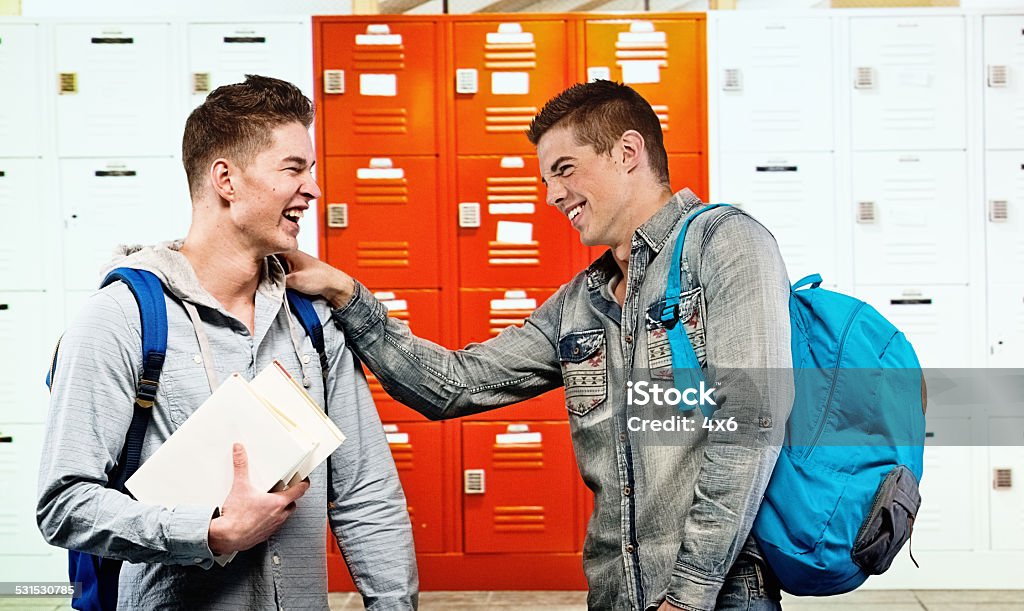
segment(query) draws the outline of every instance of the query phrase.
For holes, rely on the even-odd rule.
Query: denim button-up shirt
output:
[[[651,378],[672,379],[671,351],[663,322],[648,314],[663,307],[672,248],[687,214],[702,203],[687,189],[674,195],[632,238],[627,278],[623,279],[609,252],[561,288],[518,327],[506,328],[498,337],[454,352],[412,336],[406,325],[387,317],[386,309],[358,284],[351,302],[333,313],[355,350],[393,396],[432,419],[459,417],[500,407],[563,386],[577,464],[596,501],[582,556],[590,589],[589,606],[596,609],[647,609],[667,598],[685,608],[712,609],[727,572],[742,550],[757,552],[749,533],[776,458],[792,400],[792,387],[783,384],[755,393],[746,385],[724,381],[717,418],[735,420],[756,429],[748,441],[739,442],[726,431],[698,429],[667,445],[652,444],[628,424],[630,416],[639,412],[627,404],[628,382],[638,371]],[[679,318],[702,365],[707,369],[780,370],[791,368],[788,276],[774,239],[764,227],[736,208],[722,207],[700,215],[691,224],[683,253],[683,293]],[[612,297],[613,282],[627,282],[623,306]]]

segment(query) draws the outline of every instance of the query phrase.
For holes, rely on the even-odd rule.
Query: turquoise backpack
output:
[[[922,477],[925,431],[923,378],[917,356],[906,337],[871,306],[858,299],[820,288],[821,276],[812,275],[792,285],[790,303],[795,396],[783,446],[751,531],[785,591],[795,595],[825,596],[854,590],[871,575],[885,572],[910,536],[921,499],[917,485]],[[686,232],[694,217],[725,204],[705,205],[688,216],[675,243],[662,318],[668,328],[676,387],[692,386],[694,372],[702,371],[682,324],[670,324],[680,300],[681,259]]]

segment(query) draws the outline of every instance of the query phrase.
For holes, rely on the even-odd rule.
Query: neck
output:
[[[654,184],[638,193],[634,189],[626,197],[629,204],[623,207],[623,216],[622,221],[623,233],[619,235],[618,243],[610,245],[615,260],[622,274],[624,281],[628,276],[628,264],[631,250],[632,238],[637,229],[653,217],[673,195],[669,189],[659,184]]]
[[[256,291],[259,283],[263,257],[247,251],[240,241],[224,236],[222,231],[204,229],[200,223],[193,222],[180,252],[189,260],[202,287],[231,312],[240,307],[250,307],[254,304]]]

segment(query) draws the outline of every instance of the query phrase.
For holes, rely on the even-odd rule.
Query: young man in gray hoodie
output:
[[[276,79],[249,76],[245,82],[218,88],[189,117],[184,132],[183,157],[192,199],[192,223],[185,240],[127,249],[110,266],[149,270],[163,281],[168,317],[168,350],[141,457],[143,462],[202,404],[219,381],[238,371],[250,379],[275,359],[285,365],[347,437],[329,463],[312,472],[308,481],[283,492],[269,493],[249,486],[245,448],[234,445],[234,485],[222,506],[180,506],[173,509],[142,503],[105,486],[124,444],[142,367],[140,314],[126,285],[117,282],[92,295],[64,336],[59,351],[41,464],[37,521],[50,544],[126,561],[120,574],[120,608],[327,609],[325,527],[329,522],[367,609],[408,609],[416,606],[418,582],[410,523],[397,473],[364,377],[336,324],[323,325],[330,368],[325,381],[321,374],[318,355],[286,303],[284,269],[273,255],[297,249],[298,221],[320,191],[311,175],[314,153],[308,131],[314,116],[312,104],[294,85]],[[223,568],[214,564],[213,556],[238,551],[237,557]],[[329,319],[330,307],[322,300],[314,303],[321,320]]]

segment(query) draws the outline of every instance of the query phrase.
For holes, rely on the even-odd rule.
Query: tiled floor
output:
[[[891,591],[867,590],[829,598],[804,598],[784,597],[783,608],[793,611],[1024,611],[1024,590],[1013,591],[921,590],[895,590]],[[420,611],[462,611],[472,608],[493,611],[586,611],[586,592],[510,592],[494,591],[490,592],[425,592],[420,595]],[[23,609],[29,611],[63,611],[69,609],[66,599],[34,598],[0,598],[0,610]],[[353,611],[363,609],[361,601],[355,594],[331,593],[330,598],[331,611]]]

